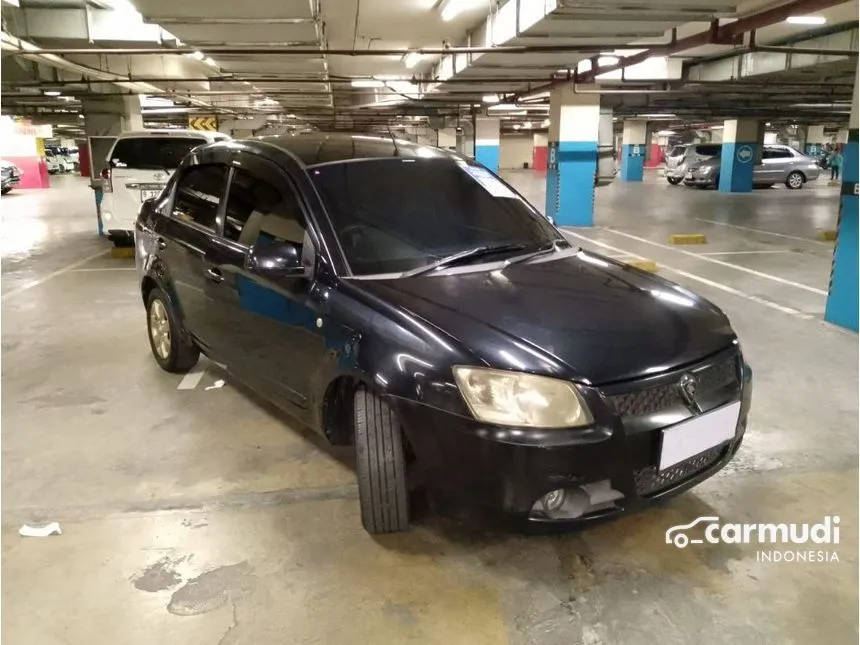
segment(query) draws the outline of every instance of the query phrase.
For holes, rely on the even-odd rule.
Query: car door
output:
[[[756,183],[771,184],[784,181],[789,165],[793,158],[792,152],[783,146],[765,146],[763,150],[762,159],[762,166],[757,166],[754,172],[754,179]]]
[[[248,255],[255,246],[285,241],[301,245],[311,243],[306,236],[307,217],[298,192],[286,173],[270,161],[249,153],[237,153],[232,165],[230,184],[220,224],[221,233],[212,243],[207,258],[208,269],[217,275],[218,279],[207,284],[209,319],[213,325],[213,346],[231,370],[258,386],[271,398],[303,418],[311,395],[311,376],[324,358],[327,350],[326,330],[319,324],[327,309],[323,286],[314,280],[299,276],[272,278],[248,268]]]
[[[206,261],[207,252],[216,231],[217,218],[227,185],[228,165],[211,161],[185,167],[176,181],[170,207],[169,217],[161,217],[155,231],[158,252],[169,272],[168,282],[178,305],[186,328],[205,349],[211,342],[211,327],[207,318],[206,295],[206,285],[211,278]]]

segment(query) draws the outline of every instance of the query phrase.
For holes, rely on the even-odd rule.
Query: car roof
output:
[[[211,142],[220,139],[228,140],[230,137],[222,133],[199,130],[167,128],[162,129],[154,129],[136,130],[120,133],[117,139],[138,138],[146,138],[155,136],[184,137],[192,137]]]
[[[455,152],[395,138],[343,133],[303,133],[294,135],[265,136],[243,141],[250,149],[258,148],[261,152],[265,145],[277,147],[294,155],[307,166],[341,162],[350,160],[395,157],[443,158],[458,159],[463,158]]]

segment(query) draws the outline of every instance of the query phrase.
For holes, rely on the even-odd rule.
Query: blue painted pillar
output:
[[[594,189],[597,169],[600,112],[600,95],[593,93],[573,93],[572,87],[561,87],[552,90],[550,101],[550,122],[547,179],[546,214],[560,226],[593,226]]]
[[[500,150],[500,122],[499,118],[487,117],[479,117],[476,121],[475,148],[475,159],[480,163],[493,172],[497,174],[499,170]]]
[[[837,226],[837,235],[832,263],[831,276],[824,318],[829,322],[854,331],[858,331],[858,270],[858,189],[858,110],[857,85],[855,92],[847,141],[842,150],[843,154],[842,180],[839,216]]]
[[[642,182],[644,174],[644,168],[647,122],[643,121],[629,120],[624,122],[621,153],[621,180],[628,182]]]
[[[824,125],[811,125],[807,127],[804,153],[812,157],[817,158],[822,155],[825,141]]]
[[[749,119],[725,120],[723,132],[720,173],[718,187],[720,192],[740,193],[753,191],[753,171],[756,163],[760,163],[761,155],[761,147],[760,136],[763,132],[758,121]]]

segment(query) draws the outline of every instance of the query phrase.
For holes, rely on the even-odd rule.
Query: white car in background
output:
[[[116,243],[133,243],[133,230],[140,206],[145,200],[159,196],[170,177],[188,152],[203,144],[230,139],[228,135],[216,132],[176,129],[153,129],[125,132],[118,137],[106,159],[106,168],[102,172],[104,198],[101,207],[103,224],[109,238]]]
[[[688,169],[700,163],[720,155],[722,147],[720,143],[700,143],[675,146],[667,153],[665,175],[668,182],[674,186],[682,182]]]

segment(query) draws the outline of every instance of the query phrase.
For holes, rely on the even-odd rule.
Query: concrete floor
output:
[[[84,179],[55,177],[52,190],[13,193],[2,199],[2,636],[7,643],[73,644],[402,643],[552,645],[733,643],[856,643],[857,628],[858,337],[821,322],[832,245],[813,241],[817,229],[835,227],[839,191],[819,184],[798,192],[776,189],[745,195],[725,195],[670,186],[651,173],[642,185],[615,184],[597,191],[595,228],[569,232],[583,245],[612,255],[645,257],[659,262],[662,274],[710,298],[729,314],[755,371],[754,406],[745,445],[733,463],[717,476],[665,506],[586,531],[559,536],[531,537],[498,533],[431,516],[407,534],[373,538],[361,530],[351,453],[327,448],[233,385],[207,390],[222,374],[210,364],[199,375],[175,376],[162,373],[151,358],[131,261],[110,259],[107,244],[97,238],[91,194]],[[708,514],[733,522],[817,522],[827,513],[841,516],[839,563],[757,563],[755,545],[699,545],[680,550],[664,543],[666,528]],[[65,533],[44,540],[17,536],[22,522],[60,521]],[[510,179],[543,206],[543,177],[520,171]],[[700,247],[668,247],[670,233],[705,233],[710,243]]]

